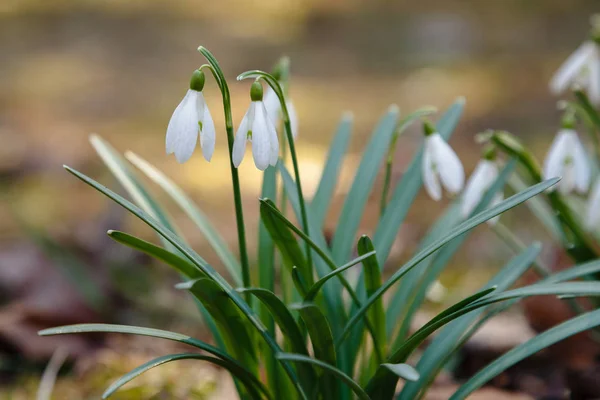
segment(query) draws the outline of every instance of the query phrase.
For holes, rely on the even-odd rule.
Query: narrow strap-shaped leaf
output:
[[[445,360],[444,355],[450,353],[470,326],[485,312],[481,310],[462,317],[448,324],[432,341],[424,351],[417,365],[419,371],[422,379],[418,382],[412,383],[407,383],[403,388],[398,399],[405,400],[411,400],[415,398],[417,394],[437,373],[442,367]],[[525,271],[529,268],[541,251],[541,246],[538,242],[527,248],[505,265],[483,288],[497,287],[496,291],[503,291],[512,286]],[[394,383],[388,383],[389,387],[394,386]],[[394,350],[398,348],[400,344],[394,347]],[[381,382],[377,384],[384,386]]]
[[[251,323],[259,333],[270,348],[276,353],[282,351],[274,339],[268,332],[258,317],[248,305],[233,289],[227,281],[220,275],[204,260],[186,244],[179,239],[174,233],[163,226],[155,219],[138,207],[99,183],[83,174],[69,167],[65,166],[66,170],[71,173],[84,182],[110,198],[129,211],[144,222],[172,244],[194,264],[223,289]],[[288,375],[298,393],[302,399],[306,399],[306,395],[301,387],[297,382],[293,369],[287,364],[283,363],[283,367]]]
[[[353,118],[351,113],[347,113],[342,118],[339,124],[334,138],[329,148],[329,152],[326,161],[319,183],[319,185],[311,202],[309,208],[319,228],[322,227],[335,190],[343,158],[347,150],[351,135]]]
[[[419,375],[418,371],[408,364],[403,363],[393,364],[385,363],[381,366],[386,368],[399,377],[407,381],[416,381],[419,379]]]
[[[176,254],[137,237],[120,231],[110,230],[107,233],[110,238],[126,246],[144,253],[156,259],[164,262],[185,276],[190,279],[197,279],[206,276],[202,271],[185,259]]]
[[[305,342],[304,336],[290,311],[284,303],[271,291],[261,288],[242,288],[237,291],[250,293],[259,299],[266,307],[281,330],[285,339],[288,341],[293,352],[306,355],[309,355]],[[298,369],[298,373],[304,387],[310,387],[314,384],[315,378],[315,374],[313,370],[301,365]]]
[[[192,346],[205,351],[221,358],[226,359],[232,362],[237,362],[231,356],[219,349],[211,345],[183,334],[151,328],[135,326],[110,324],[90,323],[86,324],[78,324],[51,328],[42,330],[37,333],[41,336],[46,336],[68,334],[93,333],[103,332],[104,333],[113,333],[130,334],[164,339],[178,342]]]
[[[332,241],[332,259],[338,263],[348,258],[355,242],[356,233],[372,188],[376,180],[377,173],[386,154],[398,120],[399,110],[396,106],[391,106],[387,113],[382,117],[364,151],[362,159],[357,171],[351,188],[346,197]]]
[[[327,319],[320,309],[316,305],[308,303],[302,303],[295,308],[299,313],[305,325],[311,341],[315,357],[320,360],[333,366],[337,365],[336,355],[331,328]],[[319,384],[324,397],[328,399],[334,399],[338,398],[338,389],[336,381],[329,375],[321,378]]]
[[[400,329],[391,347],[396,347],[407,335],[414,315],[422,304],[426,297],[428,289],[469,236],[470,232],[457,238],[422,263],[420,267],[412,270],[401,281],[392,301],[392,305],[388,311],[388,319],[397,320],[402,315]],[[502,190],[507,180],[514,170],[517,162],[513,159],[504,167],[477,205],[471,216],[476,214],[488,208],[496,194]],[[463,218],[459,209],[463,200],[459,199],[451,206],[447,212],[433,228],[427,237],[427,241],[439,239],[454,226],[461,222]]]
[[[201,231],[222,262],[237,285],[241,285],[241,267],[237,259],[228,247],[226,243],[207,217],[184,191],[161,171],[151,164],[133,152],[127,152],[125,157],[149,178],[163,189],[181,208]]]
[[[595,327],[600,325],[600,310],[595,310],[578,316],[564,322],[538,335],[524,343],[514,348],[489,364],[481,370],[460,387],[450,398],[450,400],[457,400],[464,399],[470,394],[477,389],[511,366],[537,352],[571,336]]]
[[[253,328],[237,306],[233,302],[226,292],[213,281],[207,278],[201,278],[179,284],[175,287],[182,289],[189,290],[194,297],[201,301],[216,322],[228,350],[250,370],[255,374],[258,370],[258,357],[254,345]]]
[[[349,376],[334,366],[319,360],[299,354],[282,353],[277,356],[281,360],[303,363],[309,363],[315,366],[317,366],[332,374],[345,384],[352,389],[359,399],[364,400],[369,400],[371,399],[363,389]]]
[[[431,244],[421,251],[395,273],[382,285],[378,291],[368,298],[361,308],[351,317],[338,341],[339,342],[343,341],[355,322],[363,317],[370,306],[407,272],[441,247],[457,237],[478,225],[514,207],[532,197],[540,193],[557,183],[560,179],[554,178],[537,184],[522,192],[512,196],[497,205],[478,214],[462,223],[452,230],[443,238]]]
[[[375,255],[377,253],[373,250],[369,252],[361,255],[353,260],[334,270],[328,274],[318,280],[308,291],[305,297],[304,296],[304,301],[309,302],[313,301],[316,296],[318,292],[328,280],[334,277],[348,269],[358,264]]]
[[[288,269],[288,273],[291,273],[291,267],[296,266],[299,270],[305,284],[312,285],[313,279],[307,267],[306,260],[296,238],[280,218],[277,218],[272,211],[277,206],[269,199],[261,199],[260,206],[260,210],[261,220],[281,254],[284,266]]]
[[[547,283],[553,283],[576,279],[595,274],[600,272],[600,260],[595,260],[587,263],[582,264],[573,266],[562,271],[557,272],[543,279],[542,282]]]
[[[379,347],[375,354],[386,354],[387,350],[386,327],[386,317],[382,297],[376,301],[368,312],[367,315],[374,329],[374,333]],[[376,256],[364,258],[363,263],[364,282],[367,298],[379,289],[382,283],[381,271]],[[368,236],[364,235],[359,239],[357,247],[358,254],[362,256],[373,253],[374,248],[373,244]],[[383,360],[379,359],[376,363],[380,364]]]
[[[172,361],[191,359],[206,361],[224,368],[228,370],[234,377],[244,384],[251,398],[259,400],[262,399],[261,392],[267,399],[272,399],[271,395],[261,382],[253,375],[246,370],[224,360],[219,358],[193,353],[177,353],[158,357],[138,367],[121,377],[107,388],[102,397],[104,399],[108,398],[123,386],[137,377],[151,369]]]

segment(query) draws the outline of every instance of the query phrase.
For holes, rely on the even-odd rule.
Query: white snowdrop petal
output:
[[[573,154],[572,157],[573,158],[574,180],[575,189],[580,193],[584,193],[588,191],[591,180],[591,170],[585,150],[576,133],[573,140],[574,142],[572,149]]]
[[[545,179],[551,179],[549,178],[559,177],[563,175],[564,160],[567,154],[568,148],[570,140],[569,135],[572,130],[560,130],[553,141],[544,161],[543,174]]]
[[[552,78],[550,84],[550,88],[553,93],[558,94],[566,90],[569,86],[577,77],[588,61],[593,54],[595,44],[590,41],[586,41],[573,52],[561,66]]]
[[[599,223],[600,223],[600,179],[594,185],[587,204],[586,220],[585,222],[587,229],[592,231],[596,231]]]
[[[280,119],[280,105],[279,100],[276,94],[272,88],[268,86],[265,93],[263,97],[263,103],[265,107],[269,117],[275,126],[277,126]]]
[[[167,154],[175,153],[176,158],[178,162],[182,163],[188,160],[193,154],[197,142],[198,132],[198,118],[196,106],[197,92],[189,89],[184,98],[175,110],[168,125],[166,139],[166,148]]]
[[[292,101],[291,100],[287,100],[286,102],[286,106],[288,111],[290,122],[291,127],[292,135],[294,139],[297,139],[298,135],[299,124],[298,119],[297,113],[294,105]]]
[[[269,121],[264,106],[261,102],[253,102],[255,111],[255,117],[252,126],[252,151],[255,165],[259,170],[264,171],[269,166],[271,153],[270,136],[269,129],[267,123]]]
[[[484,159],[479,162],[466,185],[462,200],[461,211],[463,217],[468,217],[473,211],[478,204],[489,187],[493,183],[497,176],[497,169],[494,162]]]
[[[205,105],[204,110],[204,115],[202,121],[202,129],[200,132],[200,142],[204,158],[208,161],[210,161],[214,152],[215,145],[216,139],[216,133],[213,119],[209,110]]]
[[[235,137],[232,152],[232,161],[236,169],[240,165],[245,155],[245,151],[248,134],[250,128],[249,123],[249,115],[254,112],[253,110],[253,106],[251,103],[250,107],[244,116],[241,122]]]
[[[257,114],[256,118],[259,119],[259,115],[260,113],[261,124],[264,124],[266,131],[268,135],[269,145],[269,164],[273,166],[277,164],[279,157],[279,142],[277,133],[272,121],[269,117],[266,109],[264,104],[260,104],[260,106],[257,105]]]
[[[195,104],[196,102],[196,107],[197,113],[199,120],[199,122],[203,123],[205,115],[206,104],[205,99],[202,92],[197,92],[196,99]]]
[[[425,189],[431,198],[436,201],[438,201],[442,198],[441,191],[441,187],[437,173],[437,166],[433,164],[434,162],[432,155],[431,136],[425,139],[425,148],[422,166],[423,181]]]
[[[436,133],[430,136],[433,151],[432,154],[437,165],[441,183],[448,192],[455,194],[461,191],[464,185],[464,170],[460,160],[449,144],[446,143],[440,135]]]
[[[588,64],[588,70],[589,76],[587,88],[588,95],[591,102],[596,106],[600,106],[600,45],[594,43],[594,53],[590,60]]]

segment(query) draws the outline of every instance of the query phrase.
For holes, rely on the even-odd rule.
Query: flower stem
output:
[[[600,141],[598,137],[598,132],[600,132],[600,115],[593,106],[589,100],[586,94],[580,89],[575,89],[574,94],[581,108],[585,113],[587,117],[592,123],[596,128],[588,130],[593,145],[596,162],[600,164]]]
[[[201,46],[197,49],[207,60],[210,65],[210,68],[219,86],[222,95],[224,110],[230,162],[234,199],[240,258],[243,285],[247,288],[251,286],[249,262],[247,248],[240,185],[238,171],[233,164],[232,157],[232,153],[234,138],[234,134],[231,107],[230,93],[223,73],[217,61],[212,54],[205,48]],[[248,304],[251,304],[251,293],[245,293],[245,299]]]
[[[598,249],[590,242],[589,237],[576,219],[568,205],[558,191],[554,190],[546,193],[551,205],[554,210],[559,221],[564,234],[565,241],[563,247],[575,261],[580,262],[588,261],[598,257]],[[543,181],[543,177],[541,169],[535,157],[510,133],[503,131],[495,131],[486,133],[491,141],[501,149],[507,153],[516,157],[525,168],[534,182],[538,183]]]
[[[286,104],[284,94],[280,84],[273,76],[263,71],[257,70],[245,72],[239,75],[237,79],[241,80],[249,78],[256,78],[263,79],[274,91],[278,97],[281,107],[287,140],[289,147],[291,157],[295,176],[295,180],[300,206],[302,225],[304,233],[309,237],[309,227],[305,201],[303,195],[298,163],[288,110]],[[310,287],[313,283],[313,273],[312,256],[310,246],[306,243],[306,248],[307,266],[308,270],[305,276],[309,276],[312,282],[306,282]]]

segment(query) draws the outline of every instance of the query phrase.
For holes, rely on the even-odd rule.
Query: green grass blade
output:
[[[269,199],[261,199],[260,204],[260,211],[261,221],[277,247],[283,259],[283,263],[290,274],[293,266],[297,267],[302,278],[305,283],[312,285],[313,279],[307,266],[306,260],[296,238],[290,230],[278,216],[274,214],[275,204]]]
[[[353,118],[351,113],[347,113],[342,118],[339,124],[334,138],[330,146],[329,151],[323,171],[319,183],[319,185],[311,202],[309,208],[318,227],[321,228],[324,222],[328,210],[337,184],[343,158],[346,153],[350,139],[353,122]]]
[[[362,215],[382,162],[386,154],[398,120],[399,111],[396,106],[392,106],[382,118],[373,133],[371,139],[365,149],[351,188],[344,203],[332,241],[332,257],[337,263],[341,263],[349,257],[356,239],[356,235]]]
[[[456,400],[465,399],[468,395],[511,366],[535,353],[571,336],[595,327],[600,325],[600,310],[595,310],[575,317],[538,335],[533,338],[509,351],[482,369],[458,389],[450,398],[450,400]]]
[[[187,290],[203,304],[215,321],[219,329],[226,346],[230,353],[251,371],[256,374],[258,370],[258,358],[256,350],[254,347],[254,332],[253,328],[238,307],[233,302],[226,292],[213,281],[207,278],[202,278],[185,282],[177,285],[177,289],[183,289]]]
[[[332,332],[328,321],[324,314],[315,304],[304,303],[295,308],[299,313],[304,323],[311,341],[315,357],[316,358],[328,364],[333,366],[337,365],[337,361]],[[337,382],[330,376],[325,377],[321,377],[319,384],[323,397],[329,399],[338,399],[338,387]]]
[[[270,394],[259,380],[245,369],[239,369],[236,365],[219,358],[193,353],[179,353],[158,357],[138,367],[121,377],[107,388],[102,397],[104,399],[108,398],[124,385],[151,369],[172,361],[191,359],[206,361],[226,369],[245,386],[248,391],[250,398],[259,400],[263,398],[260,394],[259,389],[267,398],[272,399]]]
[[[203,272],[190,262],[176,254],[162,248],[144,240],[123,232],[113,230],[109,230],[107,234],[111,238],[117,242],[122,244],[128,247],[142,252],[158,260],[162,261],[173,268],[186,277],[190,279],[196,279],[206,276]]]
[[[450,353],[463,336],[465,332],[481,315],[485,311],[481,310],[464,316],[449,324],[434,338],[430,344],[424,351],[416,367],[420,372],[422,379],[416,383],[409,383],[403,387],[400,395],[399,400],[412,400],[437,373],[442,368],[443,364],[446,360],[445,355]],[[483,289],[496,286],[498,291],[504,291],[514,284],[530,266],[534,262],[541,250],[541,245],[537,243],[526,249],[508,263],[485,285]]]
[[[406,338],[413,317],[424,301],[430,286],[437,278],[445,267],[469,236],[469,232],[457,238],[422,263],[420,267],[409,272],[401,281],[388,310],[388,320],[402,320],[399,331],[394,341],[393,348]],[[449,209],[446,214],[433,227],[424,242],[422,248],[433,241],[439,238],[463,220],[460,210],[462,199],[458,199]],[[475,215],[487,208],[497,193],[502,190],[508,178],[514,170],[516,165],[516,160],[511,160],[502,170],[495,181],[483,197],[471,215]]]
[[[342,382],[352,389],[352,390],[360,400],[372,400],[357,383],[349,376],[342,371],[329,364],[316,359],[297,354],[282,353],[277,356],[281,360],[291,361],[301,363],[309,363],[322,369],[338,378]]]
[[[386,368],[399,377],[407,381],[415,381],[419,380],[419,373],[413,367],[408,364],[403,363],[393,364],[385,363],[381,366]]]
[[[414,157],[399,183],[396,187],[389,202],[385,212],[381,218],[376,228],[373,240],[376,249],[378,253],[378,260],[381,266],[383,266],[389,255],[392,245],[403,222],[422,184],[421,167],[423,152],[423,146]],[[462,113],[464,106],[464,98],[459,98],[455,102],[441,118],[436,125],[438,131],[446,141],[449,139],[455,128]]]
[[[376,337],[376,341],[379,345],[375,354],[386,354],[387,350],[386,325],[386,317],[382,298],[379,298],[367,313],[367,317],[374,328],[374,334]],[[381,269],[378,263],[377,256],[366,258],[363,262],[364,283],[367,296],[368,297],[375,293],[381,287],[382,283]],[[359,239],[357,247],[358,254],[362,256],[369,254],[375,250],[373,244],[368,236],[364,235]],[[384,360],[377,360],[378,365]]]
[[[590,262],[578,265],[573,266],[569,268],[551,275],[542,280],[542,282],[547,283],[554,283],[576,279],[592,275],[600,272],[600,260],[595,260]]]
[[[186,335],[173,332],[150,328],[135,326],[108,324],[90,323],[88,324],[78,324],[51,328],[42,330],[37,333],[41,336],[46,336],[68,334],[93,333],[114,333],[129,334],[164,339],[174,341],[192,346],[205,351],[221,358],[236,362],[231,356],[219,349],[211,345]]]
[[[512,196],[497,205],[478,214],[462,223],[452,230],[443,238],[431,244],[421,251],[395,273],[371,296],[366,300],[361,308],[351,317],[338,341],[339,342],[343,341],[352,328],[354,323],[363,317],[370,306],[411,269],[437,250],[455,238],[461,235],[480,224],[516,206],[556,184],[561,179],[555,178],[537,184],[522,192]]]
[[[260,300],[266,307],[281,330],[285,339],[288,341],[293,352],[306,355],[309,355],[302,332],[292,314],[285,304],[271,291],[261,288],[242,288],[238,291],[252,294]],[[313,386],[315,381],[315,374],[312,368],[298,367],[298,373],[304,387],[308,388]]]
[[[213,280],[223,289],[236,305],[249,320],[270,348],[276,353],[282,351],[261,322],[259,318],[242,298],[233,289],[230,284],[196,253],[186,244],[179,239],[174,233],[163,226],[155,219],[141,209],[109,189],[83,174],[69,167],[65,166],[66,170],[84,182],[105,195],[129,211],[144,222],[167,240],[195,265],[203,271],[209,278]],[[293,369],[288,364],[282,364],[285,370],[301,398],[305,399],[306,395],[297,382]]]
[[[376,253],[374,250],[367,253],[361,255],[353,260],[334,270],[328,274],[318,280],[308,291],[305,297],[304,296],[304,301],[309,302],[313,301],[317,295],[319,291],[329,279],[335,277],[339,274],[356,265],[375,255]]]
[[[127,152],[125,157],[150,179],[164,190],[180,207],[188,216],[193,223],[199,228],[203,235],[215,252],[237,285],[241,285],[241,268],[240,264],[219,233],[206,216],[185,192],[161,171],[133,152]]]

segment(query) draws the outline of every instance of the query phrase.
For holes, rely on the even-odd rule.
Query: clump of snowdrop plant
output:
[[[84,174],[66,166],[68,171],[129,211],[156,232],[158,241],[152,243],[122,231],[107,232],[115,242],[145,253],[175,270],[183,281],[173,290],[185,290],[196,302],[202,320],[212,336],[212,343],[191,338],[186,334],[134,326],[83,324],[43,330],[42,335],[93,332],[119,332],[181,342],[191,347],[189,352],[167,354],[149,361],[114,382],[103,395],[105,399],[143,372],[165,363],[185,359],[214,364],[232,374],[240,399],[392,399],[409,400],[423,398],[440,370],[452,369],[454,354],[485,321],[524,298],[535,295],[590,296],[593,302],[600,293],[600,283],[594,280],[575,281],[583,276],[594,277],[600,273],[598,242],[582,225],[583,213],[571,197],[587,190],[590,180],[585,147],[580,144],[573,122],[561,130],[550,150],[544,169],[519,138],[505,131],[488,131],[477,137],[488,143],[462,195],[465,173],[459,158],[448,143],[466,105],[461,97],[431,123],[433,109],[428,106],[402,116],[396,105],[383,113],[369,141],[341,207],[331,241],[327,241],[322,232],[352,132],[352,119],[343,116],[338,126],[314,197],[304,197],[295,144],[295,112],[287,94],[291,85],[287,58],[278,64],[274,75],[258,70],[243,72],[237,80],[251,79],[250,105],[235,134],[228,80],[213,54],[203,47],[198,50],[207,62],[194,72],[189,90],[167,126],[167,150],[181,163],[192,157],[199,136],[204,158],[211,159],[217,134],[228,142],[237,243],[233,248],[194,201],[170,178],[133,151],[122,155],[97,136],[91,143],[134,202],[129,201]],[[479,290],[447,308],[416,330],[412,321],[449,261],[477,226],[495,231],[511,250],[503,255],[505,265]],[[514,288],[518,278],[536,263],[542,247],[536,242],[523,244],[506,224],[483,224],[537,195],[536,201],[527,203],[572,259],[573,266],[564,274],[536,268],[542,279],[534,285]],[[565,338],[600,325],[600,309],[582,313],[514,348],[461,383],[450,400],[463,399],[515,363]],[[430,213],[440,216],[414,254],[403,254],[404,265],[389,257],[391,249],[422,186],[438,204]],[[161,188],[190,217],[220,260],[212,266],[180,236],[178,227],[133,172],[135,167]],[[261,220],[257,232],[248,232],[238,174],[249,141],[255,166],[264,173],[261,194],[254,207]],[[395,148],[407,126],[423,121],[425,139],[397,183],[390,180]],[[206,70],[214,78],[223,101],[224,132],[216,132],[202,93]],[[577,90],[575,102],[569,102],[571,116],[595,123],[590,141],[599,134],[600,117],[584,91]],[[359,231],[372,195],[381,198],[380,218],[371,221],[372,238]],[[592,231],[600,217],[600,184],[594,185],[587,216]],[[386,163],[384,190],[377,185],[380,166]],[[349,282],[344,272],[353,267],[361,278]],[[255,251],[248,251],[246,235],[257,237]],[[279,155],[288,152],[292,171]],[[503,199],[504,190],[516,193]],[[452,196],[442,199],[442,188]]]

